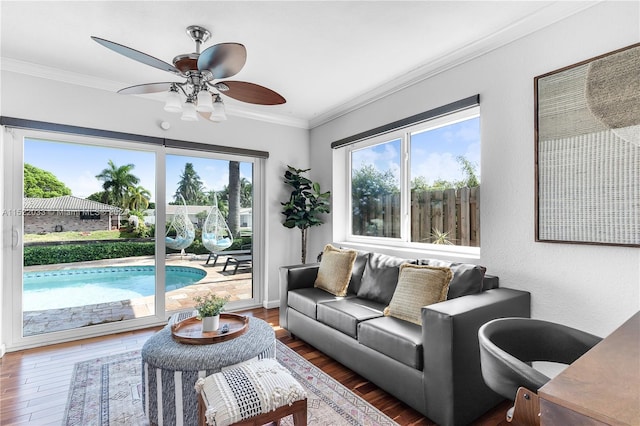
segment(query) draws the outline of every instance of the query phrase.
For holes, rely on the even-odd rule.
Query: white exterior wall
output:
[[[344,186],[343,164],[332,165],[331,142],[479,93],[481,100],[482,165],[481,256],[473,261],[485,265],[489,273],[500,276],[501,286],[526,290],[532,293],[532,317],[561,322],[604,337],[640,309],[640,248],[544,243],[534,242],[534,77],[640,41],[640,2],[603,2],[573,16],[384,98],[311,130],[311,155],[314,160],[312,179],[337,192]],[[324,243],[341,239],[342,217],[334,217],[327,224],[310,232],[310,253],[320,251]],[[390,253],[408,257],[411,253],[386,250]],[[413,253],[425,257],[423,253]]]

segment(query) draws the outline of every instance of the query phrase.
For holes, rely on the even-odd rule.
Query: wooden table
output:
[[[640,425],[640,311],[620,327],[550,381],[539,389],[541,416],[541,425],[582,425],[586,426],[617,425]]]

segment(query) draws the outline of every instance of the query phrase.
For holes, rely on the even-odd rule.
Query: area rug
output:
[[[140,351],[130,351],[122,354],[95,359],[75,364],[63,425],[74,426],[100,426],[115,425],[138,426],[148,425],[142,407],[141,362]],[[306,389],[308,397],[308,424],[320,426],[349,425],[375,426],[380,425],[398,425],[394,421],[279,341],[276,341],[276,357]],[[294,425],[290,417],[283,420],[282,425]]]

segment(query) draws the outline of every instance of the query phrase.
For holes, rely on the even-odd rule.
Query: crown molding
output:
[[[413,70],[378,86],[380,88],[363,93],[355,98],[311,119],[309,123],[309,128],[313,129],[366,106],[450,69],[465,63],[549,26],[596,5],[604,0],[596,1],[565,1],[555,2],[509,25],[501,30],[417,67]]]
[[[225,104],[225,110],[228,116],[229,115],[251,119],[281,125],[305,129],[309,129],[309,121],[304,119],[300,119],[279,114],[275,114],[257,111],[237,105]]]
[[[0,59],[0,68],[1,70],[64,83],[112,92],[116,92],[120,89],[128,85],[127,83],[113,81],[70,71],[64,71],[57,68],[49,67],[42,65],[4,57]],[[233,116],[251,119],[285,126],[309,129],[309,124],[308,120],[300,119],[282,115],[263,112],[258,112],[241,106],[225,104],[227,116]],[[147,95],[139,95],[147,98],[161,102],[160,98]]]

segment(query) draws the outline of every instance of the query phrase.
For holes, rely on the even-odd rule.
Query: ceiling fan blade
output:
[[[214,79],[226,78],[237,74],[243,67],[246,61],[247,54],[245,46],[239,43],[222,43],[206,48],[200,55],[197,62],[198,71],[208,71],[212,73]]]
[[[284,104],[286,101],[284,97],[272,90],[262,86],[252,83],[240,81],[224,81],[220,83],[220,93],[237,100],[249,103],[263,105],[275,105]],[[226,86],[229,90],[224,90],[222,86]]]
[[[90,37],[98,43],[112,50],[129,58],[150,66],[179,75],[181,74],[179,70],[172,65],[161,60],[136,50],[120,44],[107,40],[93,36]]]
[[[161,92],[165,91],[168,92],[172,85],[177,83],[167,82],[162,82],[158,83],[153,83],[137,85],[128,87],[118,90],[118,93],[123,94],[147,94]]]

